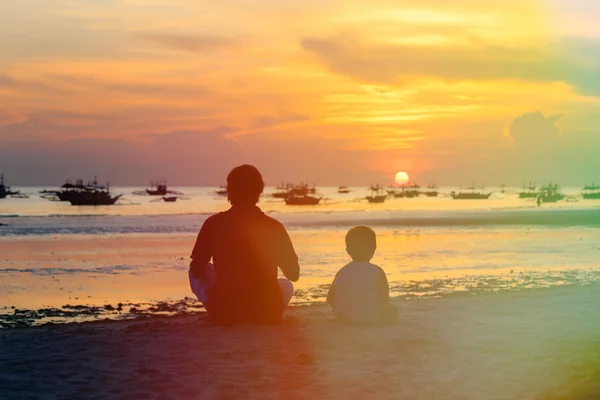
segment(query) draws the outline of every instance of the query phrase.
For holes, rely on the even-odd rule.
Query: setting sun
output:
[[[395,180],[397,184],[402,185],[408,183],[409,179],[409,175],[405,172],[398,172],[395,176]]]

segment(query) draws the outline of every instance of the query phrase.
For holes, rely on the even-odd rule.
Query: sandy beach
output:
[[[397,300],[401,323],[385,327],[360,327],[340,325],[326,306],[293,307],[287,310],[283,326],[275,327],[241,325],[230,328],[211,326],[203,312],[185,316],[159,317],[129,321],[104,321],[1,330],[0,383],[2,399],[232,399],[236,398],[335,399],[359,398],[420,399],[600,399],[600,319],[597,309],[600,298],[600,285],[578,286],[574,285],[548,289],[534,289],[502,293],[453,295],[437,299]]]

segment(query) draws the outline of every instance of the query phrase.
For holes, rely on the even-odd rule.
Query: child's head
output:
[[[358,226],[349,230],[345,238],[347,252],[355,262],[367,262],[371,260],[377,247],[376,240],[376,235],[373,230],[365,226]]]

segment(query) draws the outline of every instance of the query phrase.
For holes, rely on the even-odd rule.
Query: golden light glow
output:
[[[594,72],[600,64],[593,42],[600,34],[594,24],[560,24],[562,16],[572,22],[584,14],[591,22],[593,12],[579,10],[566,0],[557,0],[561,14],[534,2],[506,0],[501,7],[464,0],[382,1],[375,5],[369,2],[299,2],[292,4],[266,0],[250,3],[234,0],[219,2],[117,0],[113,2],[66,2],[62,9],[41,2],[34,15],[27,6],[12,2],[8,10],[0,11],[0,46],[6,49],[0,68],[0,140],[39,142],[40,151],[47,152],[46,142],[69,142],[83,139],[124,141],[124,146],[149,143],[179,132],[196,132],[184,148],[204,148],[212,156],[211,146],[206,146],[206,132],[224,131],[225,146],[237,145],[250,160],[259,160],[279,174],[275,154],[289,143],[311,143],[302,148],[290,144],[289,149],[302,160],[313,154],[316,140],[326,155],[348,160],[347,151],[363,152],[350,167],[355,171],[372,164],[378,172],[394,173],[397,158],[415,161],[410,170],[423,176],[423,165],[437,169],[465,162],[465,155],[500,157],[511,145],[501,131],[517,117],[530,111],[564,115],[561,126],[589,127],[600,104],[600,90]],[[158,148],[132,155],[150,163]],[[219,159],[230,165],[235,159],[222,154]],[[49,26],[35,21],[54,21]]]

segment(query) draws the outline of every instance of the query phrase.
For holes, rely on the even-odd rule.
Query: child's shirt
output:
[[[329,300],[335,314],[340,318],[351,322],[366,323],[373,323],[379,321],[381,317],[381,308],[389,299],[389,288],[385,272],[379,267],[368,262],[351,262],[339,270],[334,279],[332,286],[332,298]]]

